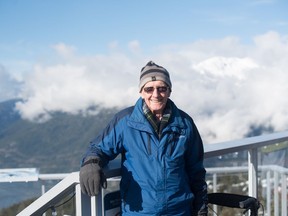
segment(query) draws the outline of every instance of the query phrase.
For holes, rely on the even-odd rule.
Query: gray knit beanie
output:
[[[152,61],[149,61],[141,70],[140,76],[139,91],[140,92],[145,84],[150,81],[164,81],[169,87],[171,91],[172,86],[171,79],[170,81],[170,76],[167,70],[161,66],[160,66],[156,64]]]

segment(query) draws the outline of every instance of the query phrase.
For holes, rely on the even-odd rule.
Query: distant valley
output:
[[[73,115],[65,113],[53,113],[53,118],[45,123],[36,123],[21,119],[18,113],[14,112],[14,105],[18,100],[11,100],[0,103],[0,169],[13,168],[30,168],[32,167],[39,168],[40,173],[67,173],[79,170],[80,161],[88,146],[90,141],[99,133],[117,111],[117,109],[99,109],[97,115],[91,116]],[[39,185],[35,183],[0,183],[0,208],[7,206],[21,199],[22,195],[28,198],[40,193]]]

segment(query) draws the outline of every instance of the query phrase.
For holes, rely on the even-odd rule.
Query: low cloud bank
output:
[[[121,107],[134,104],[138,97],[138,83],[140,71],[147,61],[152,60],[163,66],[170,72],[173,85],[173,89],[171,97],[178,107],[189,113],[194,119],[206,143],[216,142],[241,138],[250,132],[251,126],[256,127],[272,128],[276,131],[287,130],[288,126],[288,102],[287,97],[288,87],[287,83],[288,77],[287,69],[288,43],[287,36],[282,36],[275,32],[269,32],[254,38],[254,44],[242,44],[238,38],[228,37],[221,40],[209,41],[197,41],[190,44],[178,44],[158,47],[152,56],[144,56],[139,42],[133,41],[127,46],[131,53],[127,54],[112,50],[108,55],[79,56],[76,49],[65,44],[58,44],[53,47],[59,57],[57,63],[46,65],[39,62],[32,71],[24,76],[19,94],[23,101],[18,103],[16,108],[24,119],[35,121],[45,121],[49,119],[52,112],[59,111],[74,113],[85,113],[89,107],[100,105],[104,107]],[[117,44],[112,47],[117,51]]]

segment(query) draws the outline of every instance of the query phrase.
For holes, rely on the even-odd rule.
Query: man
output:
[[[206,171],[203,165],[203,144],[198,131],[191,117],[180,109],[169,99],[172,89],[172,85],[168,71],[164,68],[151,61],[141,69],[139,91],[141,96],[134,106],[125,109],[116,114],[113,119],[104,130],[90,145],[86,154],[82,161],[80,172],[80,181],[82,192],[91,196],[98,195],[100,185],[106,184],[102,169],[109,161],[114,159],[118,154],[122,154],[120,191],[121,195],[121,210],[123,216],[146,215],[186,216],[197,215],[207,215],[207,186],[205,180]]]

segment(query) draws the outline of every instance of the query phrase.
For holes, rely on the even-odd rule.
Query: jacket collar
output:
[[[132,127],[139,130],[143,130],[152,133],[153,131],[151,128],[150,124],[145,115],[142,108],[143,104],[143,99],[139,98],[136,103],[132,112],[128,120],[128,126]],[[164,131],[168,130],[179,131],[187,127],[184,122],[180,114],[179,110],[171,99],[168,99],[170,104],[171,104],[172,113],[168,124]]]

